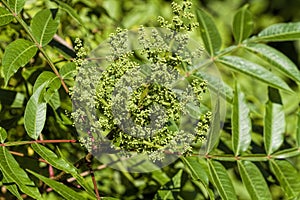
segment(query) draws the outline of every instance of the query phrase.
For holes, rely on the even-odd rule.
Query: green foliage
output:
[[[44,1],[34,2],[22,0],[0,0],[0,55],[1,59],[0,96],[0,162],[2,197],[8,199],[98,199],[154,199],[296,199],[300,197],[299,162],[300,130],[299,86],[300,80],[299,65],[291,55],[299,55],[298,48],[289,54],[275,45],[300,39],[300,22],[282,23],[276,17],[268,27],[260,18],[255,2],[248,5],[240,5],[227,1],[223,1],[238,11],[230,16],[233,21],[222,18],[222,13],[216,11],[218,1],[208,1],[207,6],[189,2],[173,3],[157,0],[137,1]],[[112,92],[116,88],[124,92],[123,88],[116,83],[126,77],[131,84],[137,79],[133,69],[137,69],[140,60],[146,58],[157,64],[151,76],[160,76],[168,71],[165,66],[170,66],[188,80],[201,105],[188,105],[192,117],[198,117],[197,134],[193,144],[185,147],[185,154],[168,166],[149,173],[141,174],[118,171],[110,168],[109,164],[96,160],[81,146],[73,123],[81,119],[72,108],[72,97],[76,91],[74,84],[77,73],[86,62],[87,47],[93,48],[109,36],[115,51],[112,58],[114,62],[96,79],[91,78],[89,72],[83,83],[88,84],[97,79],[97,96],[90,101],[96,100],[100,128],[104,130],[102,137],[110,136],[116,147],[130,151],[151,153],[180,135],[182,140],[190,138],[185,134],[178,134],[181,106],[173,92],[158,84],[142,85],[135,90],[133,96],[127,94],[129,100],[130,114],[135,123],[143,126],[149,123],[148,112],[153,112],[154,105],[164,104],[167,111],[166,123],[150,141],[135,137],[118,129],[111,108],[112,103],[119,105],[118,109],[123,109],[118,99],[112,101]],[[141,26],[159,26],[182,34],[180,40],[183,44],[186,39],[193,36],[198,42],[202,43],[207,54],[198,55],[202,60],[195,66],[180,56],[174,57],[165,50],[158,52],[154,50],[155,45],[160,45],[159,40],[146,41],[144,27],[137,31],[137,40],[144,46],[139,53],[118,55],[124,49],[122,29],[114,29],[119,26],[129,30]],[[200,70],[216,65],[220,71],[224,82],[221,87],[217,78]],[[217,99],[209,104],[201,100],[209,90],[215,92]],[[223,101],[227,104],[227,113],[222,117]],[[227,26],[232,23],[232,29],[222,27],[220,20]],[[199,116],[200,110],[204,107],[207,113]],[[150,20],[154,16],[158,17],[157,23]],[[158,38],[156,33],[152,33],[152,38]],[[142,134],[142,130],[135,130],[137,134]],[[153,165],[141,165],[143,169]],[[77,58],[72,58],[75,51]],[[80,138],[87,143],[91,141]],[[213,11],[210,15],[206,10]]]

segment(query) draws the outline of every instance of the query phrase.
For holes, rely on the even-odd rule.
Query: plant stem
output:
[[[26,141],[10,142],[0,144],[0,146],[16,146],[29,144],[38,143],[77,143],[77,140],[73,140],[75,139],[71,140],[42,140]]]
[[[29,36],[30,38],[36,45],[39,50],[43,55],[48,63],[50,67],[56,75],[60,80],[63,87],[67,94],[68,92],[69,94],[69,90],[60,74],[59,73],[54,64],[49,57],[44,49],[38,42],[35,38],[32,32],[29,28],[28,26],[23,19],[9,7],[6,1],[2,1],[2,2],[12,14],[25,30]]]

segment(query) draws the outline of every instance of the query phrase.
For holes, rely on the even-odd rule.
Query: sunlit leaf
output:
[[[292,22],[288,23],[281,23],[272,25],[268,27],[261,31],[258,35],[258,37],[254,38],[254,40],[259,41],[269,42],[270,41],[283,41],[296,40],[300,39],[300,22]]]
[[[242,58],[235,56],[224,56],[218,59],[217,60],[217,61],[238,72],[242,73],[257,79],[274,87],[280,89],[291,91],[291,90],[287,84],[280,78],[273,73],[259,65]]]
[[[242,41],[250,36],[253,30],[253,21],[251,12],[248,9],[248,5],[246,5],[243,7],[235,14],[233,22],[233,34],[235,39],[237,43],[241,43]]]
[[[208,51],[209,55],[214,56],[217,51],[220,50],[222,43],[221,37],[217,28],[214,22],[212,17],[207,13],[204,11],[200,9],[197,9],[196,13],[198,22],[199,22],[200,28],[200,33],[203,40],[204,45],[206,50]]]
[[[40,46],[44,46],[48,44],[52,39],[57,30],[59,23],[59,19],[58,15],[54,16],[53,15],[50,10],[46,9],[39,12],[34,16],[31,22],[31,24],[30,26],[32,30],[32,32],[35,38],[36,39]]]
[[[4,76],[5,82],[7,84],[9,79],[13,74],[17,72],[18,69],[28,63],[32,57],[36,54],[37,50],[37,48],[35,44],[27,40],[21,39],[17,39],[6,47],[3,57],[2,64],[2,68]]]
[[[271,166],[271,170],[274,174],[279,182],[285,193],[288,198],[289,200],[298,196],[300,192],[300,175],[296,168],[289,162],[285,160],[271,160],[270,162]]]
[[[61,183],[49,178],[45,177],[34,172],[30,170],[26,170],[28,171],[42,181],[49,186],[59,194],[66,199],[71,200],[75,200],[84,199],[86,198],[79,193],[73,190],[69,187]]]
[[[25,4],[26,0],[8,0],[8,4],[10,8],[14,11],[15,14],[19,14],[20,12],[23,8]]]
[[[271,154],[279,148],[283,142],[284,138],[285,126],[285,116],[282,104],[274,102],[274,100],[270,99],[273,97],[271,96],[265,106],[266,110],[265,109],[264,124],[264,143],[266,152],[269,156]],[[270,95],[270,89],[269,91],[269,97]],[[280,101],[282,100],[278,100],[276,101]]]
[[[0,7],[0,26],[6,25],[7,24],[11,22],[14,18],[12,14],[4,8],[2,7]]]
[[[36,140],[39,136],[44,126],[46,118],[47,105],[43,98],[43,94],[42,93],[44,89],[47,84],[47,82],[46,82],[39,86],[30,98],[27,104],[25,109],[24,120],[25,129],[26,129],[28,135],[32,138]]]
[[[74,62],[70,62],[66,64],[62,66],[62,67],[59,72],[62,78],[65,79],[71,79],[75,77],[73,76],[75,76],[77,72],[75,63]]]
[[[300,108],[298,109],[297,120],[297,133],[296,138],[297,142],[297,146],[300,147]]]
[[[236,82],[235,86],[235,90],[232,108],[232,138],[233,150],[236,156],[240,155],[243,152],[247,150],[250,144],[251,140],[251,129],[250,110],[245,101],[245,96],[242,91],[241,91],[237,82]]]
[[[300,82],[300,72],[295,64],[285,55],[279,51],[271,47],[264,44],[260,44],[250,43],[244,46],[246,49],[256,54],[264,60],[269,63],[285,75],[291,78],[296,81]]]
[[[252,199],[267,200],[272,200],[272,196],[271,195],[267,184],[259,169],[257,168],[255,164],[249,161],[238,161],[238,168],[243,181],[244,185]]]
[[[15,159],[4,146],[0,146],[0,167],[1,171],[4,175],[5,176],[7,181],[13,181],[14,184],[17,184],[19,189],[23,192],[35,199],[41,199],[41,196],[39,192],[37,187],[35,185],[30,179],[25,171],[20,167],[18,163]]]
[[[7,137],[7,133],[5,129],[1,127],[0,128],[0,142],[3,143],[5,142],[3,141],[5,141]]]
[[[220,162],[216,161],[212,161],[208,160],[210,174],[211,174],[213,182],[223,200],[232,200],[237,199],[235,191],[231,180],[229,177],[225,168]]]

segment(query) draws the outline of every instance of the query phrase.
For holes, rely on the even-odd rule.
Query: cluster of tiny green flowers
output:
[[[163,28],[167,28],[176,32],[185,31],[190,31],[199,26],[200,25],[196,22],[193,22],[194,17],[195,17],[193,13],[190,12],[190,10],[192,6],[192,2],[187,0],[182,3],[182,5],[179,4],[175,2],[172,2],[171,7],[172,5],[172,10],[174,15],[170,23],[162,17],[160,16],[158,17],[158,21]]]
[[[198,53],[188,51],[187,46],[189,39],[188,32],[198,25],[190,21],[195,17],[189,11],[192,5],[190,1],[184,1],[182,5],[172,3],[174,17],[170,23],[161,17],[157,18],[163,28],[170,30],[162,36],[157,30],[153,29],[149,35],[143,26],[139,30],[137,39],[141,47],[138,53],[129,50],[127,30],[117,29],[116,33],[110,35],[108,42],[110,47],[110,53],[107,57],[108,65],[98,78],[93,72],[97,68],[93,65],[86,68],[79,78],[81,84],[77,86],[78,92],[75,103],[84,105],[85,107],[77,110],[72,114],[75,122],[87,125],[79,131],[91,133],[84,137],[79,140],[91,151],[96,151],[94,143],[109,139],[112,148],[126,152],[146,153],[152,161],[163,161],[166,150],[170,153],[188,155],[192,153],[191,142],[204,142],[212,114],[208,112],[199,116],[198,123],[189,126],[196,126],[193,134],[179,129],[181,117],[186,111],[185,103],[196,96],[198,101],[202,101],[202,96],[207,90],[207,82],[196,79],[189,80],[193,90],[191,95],[188,89],[179,95],[173,89],[174,80],[180,80],[179,74],[184,75],[187,70],[186,66],[192,65],[192,58]],[[77,54],[76,65],[80,67],[85,64],[84,59],[86,52],[82,45],[81,41],[75,41]],[[96,112],[88,115],[88,108],[95,106]],[[94,134],[101,130],[100,137]],[[182,35],[175,32],[186,31]],[[135,54],[139,54],[142,58],[137,58]],[[94,89],[91,85],[95,85]]]
[[[76,58],[74,59],[74,63],[75,63],[77,67],[79,67],[85,64],[86,63],[85,59],[87,55],[87,51],[86,48],[83,47],[82,41],[78,38],[76,38],[74,42],[75,42],[75,45],[74,49],[76,52]]]

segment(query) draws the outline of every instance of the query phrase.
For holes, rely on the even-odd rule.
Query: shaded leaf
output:
[[[7,189],[16,197],[17,197],[17,199],[21,200],[23,199],[18,190],[17,185],[13,184],[10,184],[14,182],[14,180],[12,178],[8,177],[7,178],[4,174],[3,177],[2,181]]]
[[[284,191],[286,195],[289,199],[293,198],[299,195],[300,187],[300,174],[298,173],[296,168],[289,162],[285,160],[271,160],[270,162],[271,166],[271,170],[272,172],[276,177]]]
[[[259,65],[251,62],[242,58],[235,56],[224,56],[216,60],[219,62],[238,72],[243,73],[249,76],[257,79],[274,87],[279,89],[283,89],[288,91],[292,91],[291,90],[287,84],[280,78],[273,73]]]
[[[34,172],[30,170],[26,170],[35,176],[49,186],[59,194],[66,199],[71,200],[75,200],[84,199],[86,198],[79,193],[73,190],[69,187],[61,183],[49,178],[45,177]]]
[[[204,11],[200,9],[197,9],[196,13],[197,19],[199,23],[200,27],[200,33],[204,43],[205,48],[208,52],[210,56],[214,56],[217,51],[220,50],[222,43],[221,37],[217,28],[214,22],[212,17],[207,13]]]
[[[57,2],[62,10],[66,11],[69,15],[81,25],[84,27],[85,27],[80,17],[77,13],[77,11],[76,11],[69,5],[59,0],[55,0],[55,2]]]
[[[277,103],[273,103],[273,102],[269,100],[266,104],[265,107],[266,107],[265,111],[264,122],[264,143],[266,152],[269,156],[271,154],[279,148],[283,142],[284,138],[285,126],[285,116],[282,105]]]
[[[244,47],[248,50],[256,54],[264,60],[273,66],[282,73],[296,81],[300,82],[300,73],[296,65],[285,55],[279,51],[267,45],[263,44],[258,44],[250,43],[244,46]]]
[[[218,97],[216,101],[215,109],[212,115],[212,119],[209,130],[208,134],[208,138],[206,144],[205,150],[206,154],[207,154],[212,151],[218,142],[219,140],[221,128],[220,121],[220,100]]]
[[[295,40],[300,39],[300,22],[293,22],[289,23],[280,23],[272,25],[268,27],[261,31],[258,35],[259,36],[253,39],[255,40],[267,42],[272,41],[284,41]]]
[[[248,5],[245,5],[235,14],[233,22],[233,34],[235,39],[237,43],[241,43],[242,41],[250,36],[253,30],[253,21],[251,12],[248,9]]]
[[[0,7],[0,26],[1,26],[5,25],[11,22],[14,18],[14,16],[8,11],[6,9],[2,7]]]
[[[37,50],[37,48],[35,44],[29,41],[22,39],[17,39],[6,47],[3,57],[2,63],[3,67],[3,71],[5,82],[5,84],[7,84],[9,79],[13,74],[17,72],[18,69],[28,63],[32,57],[36,54]]]
[[[233,150],[236,156],[240,155],[243,152],[247,150],[250,144],[251,140],[251,129],[250,110],[245,101],[245,96],[243,92],[241,91],[239,86],[237,82],[235,84],[235,90],[232,108],[232,140]]]
[[[20,167],[18,163],[14,158],[4,146],[0,146],[0,168],[7,181],[11,181],[16,184],[17,184],[20,190],[35,199],[41,199],[41,196],[38,190],[38,189],[30,179],[25,171]]]
[[[58,169],[67,172],[65,173],[69,173],[76,179],[79,184],[89,192],[90,196],[94,197],[93,189],[87,184],[85,180],[78,172],[77,168],[70,163],[65,159],[63,157],[59,157],[53,152],[46,147],[37,143],[32,143],[31,146],[35,152],[39,154],[42,158],[48,162],[49,164]]]
[[[30,98],[27,104],[25,109],[24,120],[25,129],[26,129],[28,135],[32,138],[36,140],[39,136],[44,126],[46,118],[46,113],[47,107],[46,103],[43,98],[43,93],[42,93],[44,89],[47,84],[47,82],[45,82],[38,88],[36,90]]]
[[[19,14],[20,12],[23,8],[25,4],[26,0],[8,0],[8,4],[10,8],[15,12],[13,13]]]
[[[0,128],[0,142],[3,143],[5,142],[3,141],[5,141],[7,137],[7,133],[5,129],[1,127]]]
[[[181,158],[183,162],[187,167],[189,170],[191,176],[193,180],[201,181],[204,185],[208,185],[208,177],[205,171],[202,166],[199,162],[199,158],[192,156],[188,157],[181,157]]]
[[[53,18],[52,14],[50,10],[46,9],[39,12],[34,16],[31,22],[31,25],[30,25],[33,34],[40,46],[44,46],[48,44],[52,39],[57,30],[59,23],[59,18],[57,15],[53,20]]]
[[[214,185],[217,189],[222,199],[227,200],[232,200],[237,199],[235,191],[231,180],[229,177],[225,168],[220,162],[208,160],[209,169]]]
[[[256,166],[256,165],[249,161],[238,161],[238,168],[243,181],[244,185],[252,199],[267,200],[272,200],[272,197],[268,188],[268,186],[265,180],[260,171]]]

